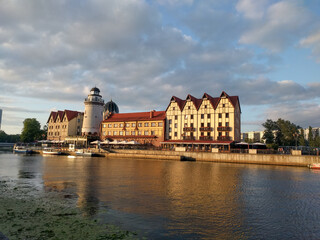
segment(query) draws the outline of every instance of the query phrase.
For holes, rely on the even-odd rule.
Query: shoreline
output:
[[[2,220],[0,224],[0,232],[6,237],[11,240],[20,239],[65,239],[66,235],[70,239],[137,239],[136,234],[121,229],[113,225],[99,223],[99,219],[92,218],[85,216],[81,210],[75,206],[77,196],[72,196],[66,192],[58,192],[46,189],[38,189],[27,181],[13,180],[8,178],[0,177],[0,189],[1,193],[0,200],[0,217]]]

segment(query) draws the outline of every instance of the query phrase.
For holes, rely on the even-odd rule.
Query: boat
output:
[[[310,164],[309,167],[311,169],[320,169],[320,163],[312,163],[314,164]]]
[[[83,149],[79,149],[74,153],[78,156],[81,156],[92,157],[96,155],[96,154],[90,151],[87,151]]]
[[[62,153],[63,152],[56,150],[58,149],[50,148],[46,148],[41,152],[45,155],[61,155]]]
[[[13,148],[13,152],[16,153],[30,154],[34,152],[32,150],[27,148],[24,146],[16,146],[16,144]]]

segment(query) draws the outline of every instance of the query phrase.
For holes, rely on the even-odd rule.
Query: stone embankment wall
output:
[[[182,160],[216,162],[232,163],[253,164],[275,165],[292,166],[298,166],[305,167],[313,163],[320,163],[320,156],[294,155],[284,155],[262,154],[248,154],[226,153],[220,153],[198,152],[185,152],[163,151],[139,150],[116,150],[116,153],[109,153],[104,155],[107,157],[114,157],[137,158],[152,159],[175,160],[179,161]]]

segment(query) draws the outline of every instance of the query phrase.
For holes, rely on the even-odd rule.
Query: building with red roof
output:
[[[47,139],[49,140],[60,141],[64,141],[66,137],[75,136],[80,136],[81,134],[81,130],[83,122],[83,118],[84,114],[82,112],[67,110],[63,110],[65,111],[52,111],[50,114],[47,122],[48,126]]]
[[[130,141],[134,141],[138,142],[142,144],[151,144],[155,146],[160,146],[161,141],[164,141],[165,131],[165,127],[166,111],[156,111],[154,110],[149,112],[123,113],[113,113],[107,116],[105,120],[102,121],[101,128],[101,133],[100,135],[102,140],[109,139],[109,140]]]
[[[241,137],[241,111],[239,97],[237,96],[229,96],[226,92],[222,92],[220,97],[213,97],[206,93],[203,94],[202,98],[196,98],[190,94],[183,100],[175,96],[173,96],[166,110],[166,135],[163,145],[168,146],[172,144],[176,146],[187,145],[196,145],[200,146],[209,145],[229,145],[235,141],[240,141]]]

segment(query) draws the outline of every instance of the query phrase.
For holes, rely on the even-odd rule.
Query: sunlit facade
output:
[[[211,143],[240,141],[241,137],[241,110],[238,96],[230,96],[223,91],[219,97],[212,97],[208,94],[205,93],[202,98],[198,99],[189,94],[185,100],[173,96],[166,110],[166,142],[192,142],[196,143],[205,142]]]
[[[61,141],[65,140],[66,137],[73,136],[77,136],[81,135],[81,130],[83,122],[83,113],[75,111],[67,110],[63,110],[65,111],[52,111],[47,122],[48,125],[47,140]]]
[[[138,142],[142,144],[151,144],[155,146],[160,146],[161,141],[164,141],[165,131],[165,111],[153,111],[148,112],[130,113],[114,113],[109,116],[102,122],[101,127],[101,133],[100,135],[102,140],[109,139],[113,140],[126,141],[134,141]]]

